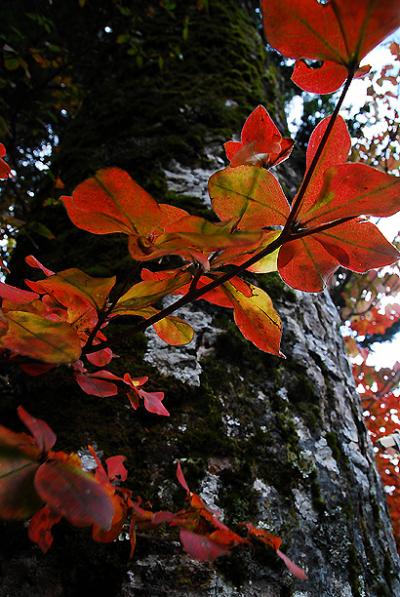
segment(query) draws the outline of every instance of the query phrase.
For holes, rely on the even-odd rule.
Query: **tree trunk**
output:
[[[257,283],[269,292],[284,323],[283,360],[261,353],[241,337],[226,311],[199,302],[181,311],[198,333],[195,341],[183,348],[166,347],[151,333],[130,335],[128,321],[112,325],[109,333],[120,356],[115,371],[150,376],[154,388],[166,391],[169,420],[128,409],[122,399],[84,396],[64,368],[38,378],[26,378],[15,370],[3,379],[1,407],[7,425],[18,403],[49,422],[58,434],[58,448],[73,450],[92,442],[108,456],[126,454],[130,488],[161,509],[180,508],[184,498],[174,479],[176,460],[182,461],[190,487],[221,512],[227,524],[251,521],[284,538],[283,550],[310,574],[307,582],[295,581],[273,552],[240,550],[211,564],[192,561],[166,533],[139,537],[134,561],[129,562],[127,541],[106,545],[92,543],[89,532],[62,524],[55,532],[55,544],[45,557],[31,544],[21,523],[3,523],[2,581],[0,597],[102,595],[123,597],[200,596],[378,597],[400,595],[399,567],[384,498],[356,392],[339,331],[339,318],[328,294],[318,296],[290,291],[276,275],[257,276]],[[57,130],[61,141],[52,167],[69,190],[97,168],[113,164],[125,168],[156,197],[202,215],[210,213],[206,189],[208,176],[223,165],[222,146],[258,103],[264,104],[283,128],[285,124],[282,99],[287,89],[276,57],[266,54],[254,20],[253,3],[238,0],[180,1],[168,11],[155,1],[129,3],[124,14],[115,3],[88,3],[82,9],[74,1],[46,10],[59,29],[66,23],[64,40],[83,99],[78,112]],[[79,267],[93,275],[120,273],[131,267],[124,240],[113,237],[94,237],[71,228],[59,207],[40,207],[33,213],[57,235],[57,240],[40,242],[40,258],[51,268]],[[21,256],[36,251],[22,238],[14,257],[13,277],[22,276]],[[290,164],[279,168],[288,190],[292,190],[297,178]]]

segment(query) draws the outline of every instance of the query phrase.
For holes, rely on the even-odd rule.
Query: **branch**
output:
[[[235,276],[243,272],[262,258],[270,254],[283,245],[288,242],[314,234],[316,232],[321,232],[354,218],[348,217],[324,224],[317,227],[301,231],[295,234],[290,234],[285,228],[279,237],[261,251],[240,265],[233,266],[230,271],[220,276],[201,288],[190,289],[187,293],[175,302],[151,317],[143,320],[133,327],[132,332],[143,331],[158,321],[171,314],[179,308],[199,298],[208,292],[222,285]]]

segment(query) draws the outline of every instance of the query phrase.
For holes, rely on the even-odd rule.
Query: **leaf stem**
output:
[[[346,95],[354,76],[354,70],[350,70],[347,78],[340,96],[330,119],[327,127],[322,137],[309,168],[306,172],[298,192],[293,202],[291,210],[284,228],[284,230],[292,231],[291,230],[301,207],[301,203],[307,190],[326,144],[332,131],[342,105]]]

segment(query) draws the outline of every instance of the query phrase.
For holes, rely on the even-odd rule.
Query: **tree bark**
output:
[[[251,521],[284,538],[283,550],[310,574],[307,582],[294,579],[273,552],[240,550],[211,564],[192,561],[166,533],[138,537],[136,557],[129,563],[127,541],[109,545],[93,544],[87,531],[62,525],[55,531],[55,545],[45,557],[31,544],[21,523],[3,523],[0,597],[66,596],[101,593],[118,597],[205,596],[375,597],[400,595],[399,565],[383,493],[339,329],[340,321],[329,295],[309,295],[289,290],[276,275],[258,276],[256,282],[270,293],[284,323],[283,360],[262,353],[243,339],[226,311],[199,302],[181,311],[198,333],[195,341],[181,349],[164,346],[152,332],[130,335],[130,322],[111,325],[109,335],[121,355],[116,371],[150,376],[154,388],[166,391],[170,420],[129,410],[122,400],[87,397],[74,385],[66,368],[38,378],[25,378],[15,369],[3,377],[1,404],[4,424],[12,420],[12,413],[20,402],[35,415],[46,419],[58,434],[58,448],[73,450],[92,442],[108,456],[126,454],[130,488],[157,507],[179,509],[184,497],[174,480],[175,462],[180,459],[191,487],[230,524]],[[282,98],[288,89],[277,59],[264,51],[251,1],[211,0],[206,2],[181,1],[168,11],[155,1],[131,3],[125,15],[111,2],[79,8],[71,1],[48,11],[59,29],[65,21],[71,28],[63,38],[70,54],[71,67],[83,93],[80,109],[59,129],[60,142],[52,167],[69,189],[98,168],[114,164],[124,168],[158,198],[202,215],[210,213],[206,189],[208,176],[223,165],[222,143],[239,131],[244,118],[259,102],[264,104],[283,128],[285,124]],[[57,269],[76,266],[93,275],[119,274],[131,267],[124,240],[91,236],[71,228],[59,207],[43,208],[40,203],[33,213],[56,233],[56,241],[39,240],[41,261]],[[23,275],[21,256],[34,251],[22,237],[14,258],[13,278]],[[298,177],[290,164],[279,168],[287,190],[292,191]],[[132,45],[116,42],[118,35],[130,34]],[[85,54],[74,45],[86,35]],[[140,53],[127,53],[128,48],[138,46]]]

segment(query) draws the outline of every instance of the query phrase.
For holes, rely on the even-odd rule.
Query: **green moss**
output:
[[[332,452],[334,458],[344,473],[348,470],[348,461],[347,457],[342,450],[339,442],[337,438],[337,434],[334,431],[325,433],[325,438]]]
[[[391,587],[393,581],[395,577],[395,573],[393,569],[392,560],[387,551],[384,555],[383,575],[387,583],[388,587]],[[389,591],[384,596],[389,595]]]
[[[358,553],[354,546],[351,543],[348,550],[348,557],[349,581],[352,591],[353,597],[363,597],[364,593],[360,584],[359,577],[363,575],[361,567]]]
[[[303,368],[293,363],[288,362],[285,366],[285,383],[288,393],[288,398],[296,413],[300,415],[309,429],[313,431],[318,431],[321,427],[320,397],[316,392],[315,388],[311,380],[304,372]]]
[[[184,195],[176,193],[171,191],[167,191],[164,196],[163,202],[171,204],[187,211],[192,215],[200,216],[212,221],[217,221],[218,219],[213,211],[205,206],[203,201],[198,197],[188,195]]]
[[[313,469],[310,474],[309,478],[310,482],[311,496],[314,509],[318,512],[324,512],[326,508],[326,503],[324,499],[321,494],[320,486],[318,477],[318,473],[316,469]]]
[[[214,348],[215,352],[216,358],[221,361],[221,371],[223,371],[224,363],[231,363],[241,371],[239,372],[246,373],[250,367],[255,380],[261,379],[265,379],[265,375],[270,375],[274,374],[280,359],[257,349],[252,343],[245,339],[233,321],[231,313],[221,309],[221,311],[214,319],[215,326],[220,329],[224,329],[224,333],[218,335]]]
[[[286,301],[292,302],[296,302],[296,296],[293,290],[285,284],[277,272],[273,272],[257,276],[257,285],[263,289],[268,293],[272,300],[282,300],[283,296]]]

